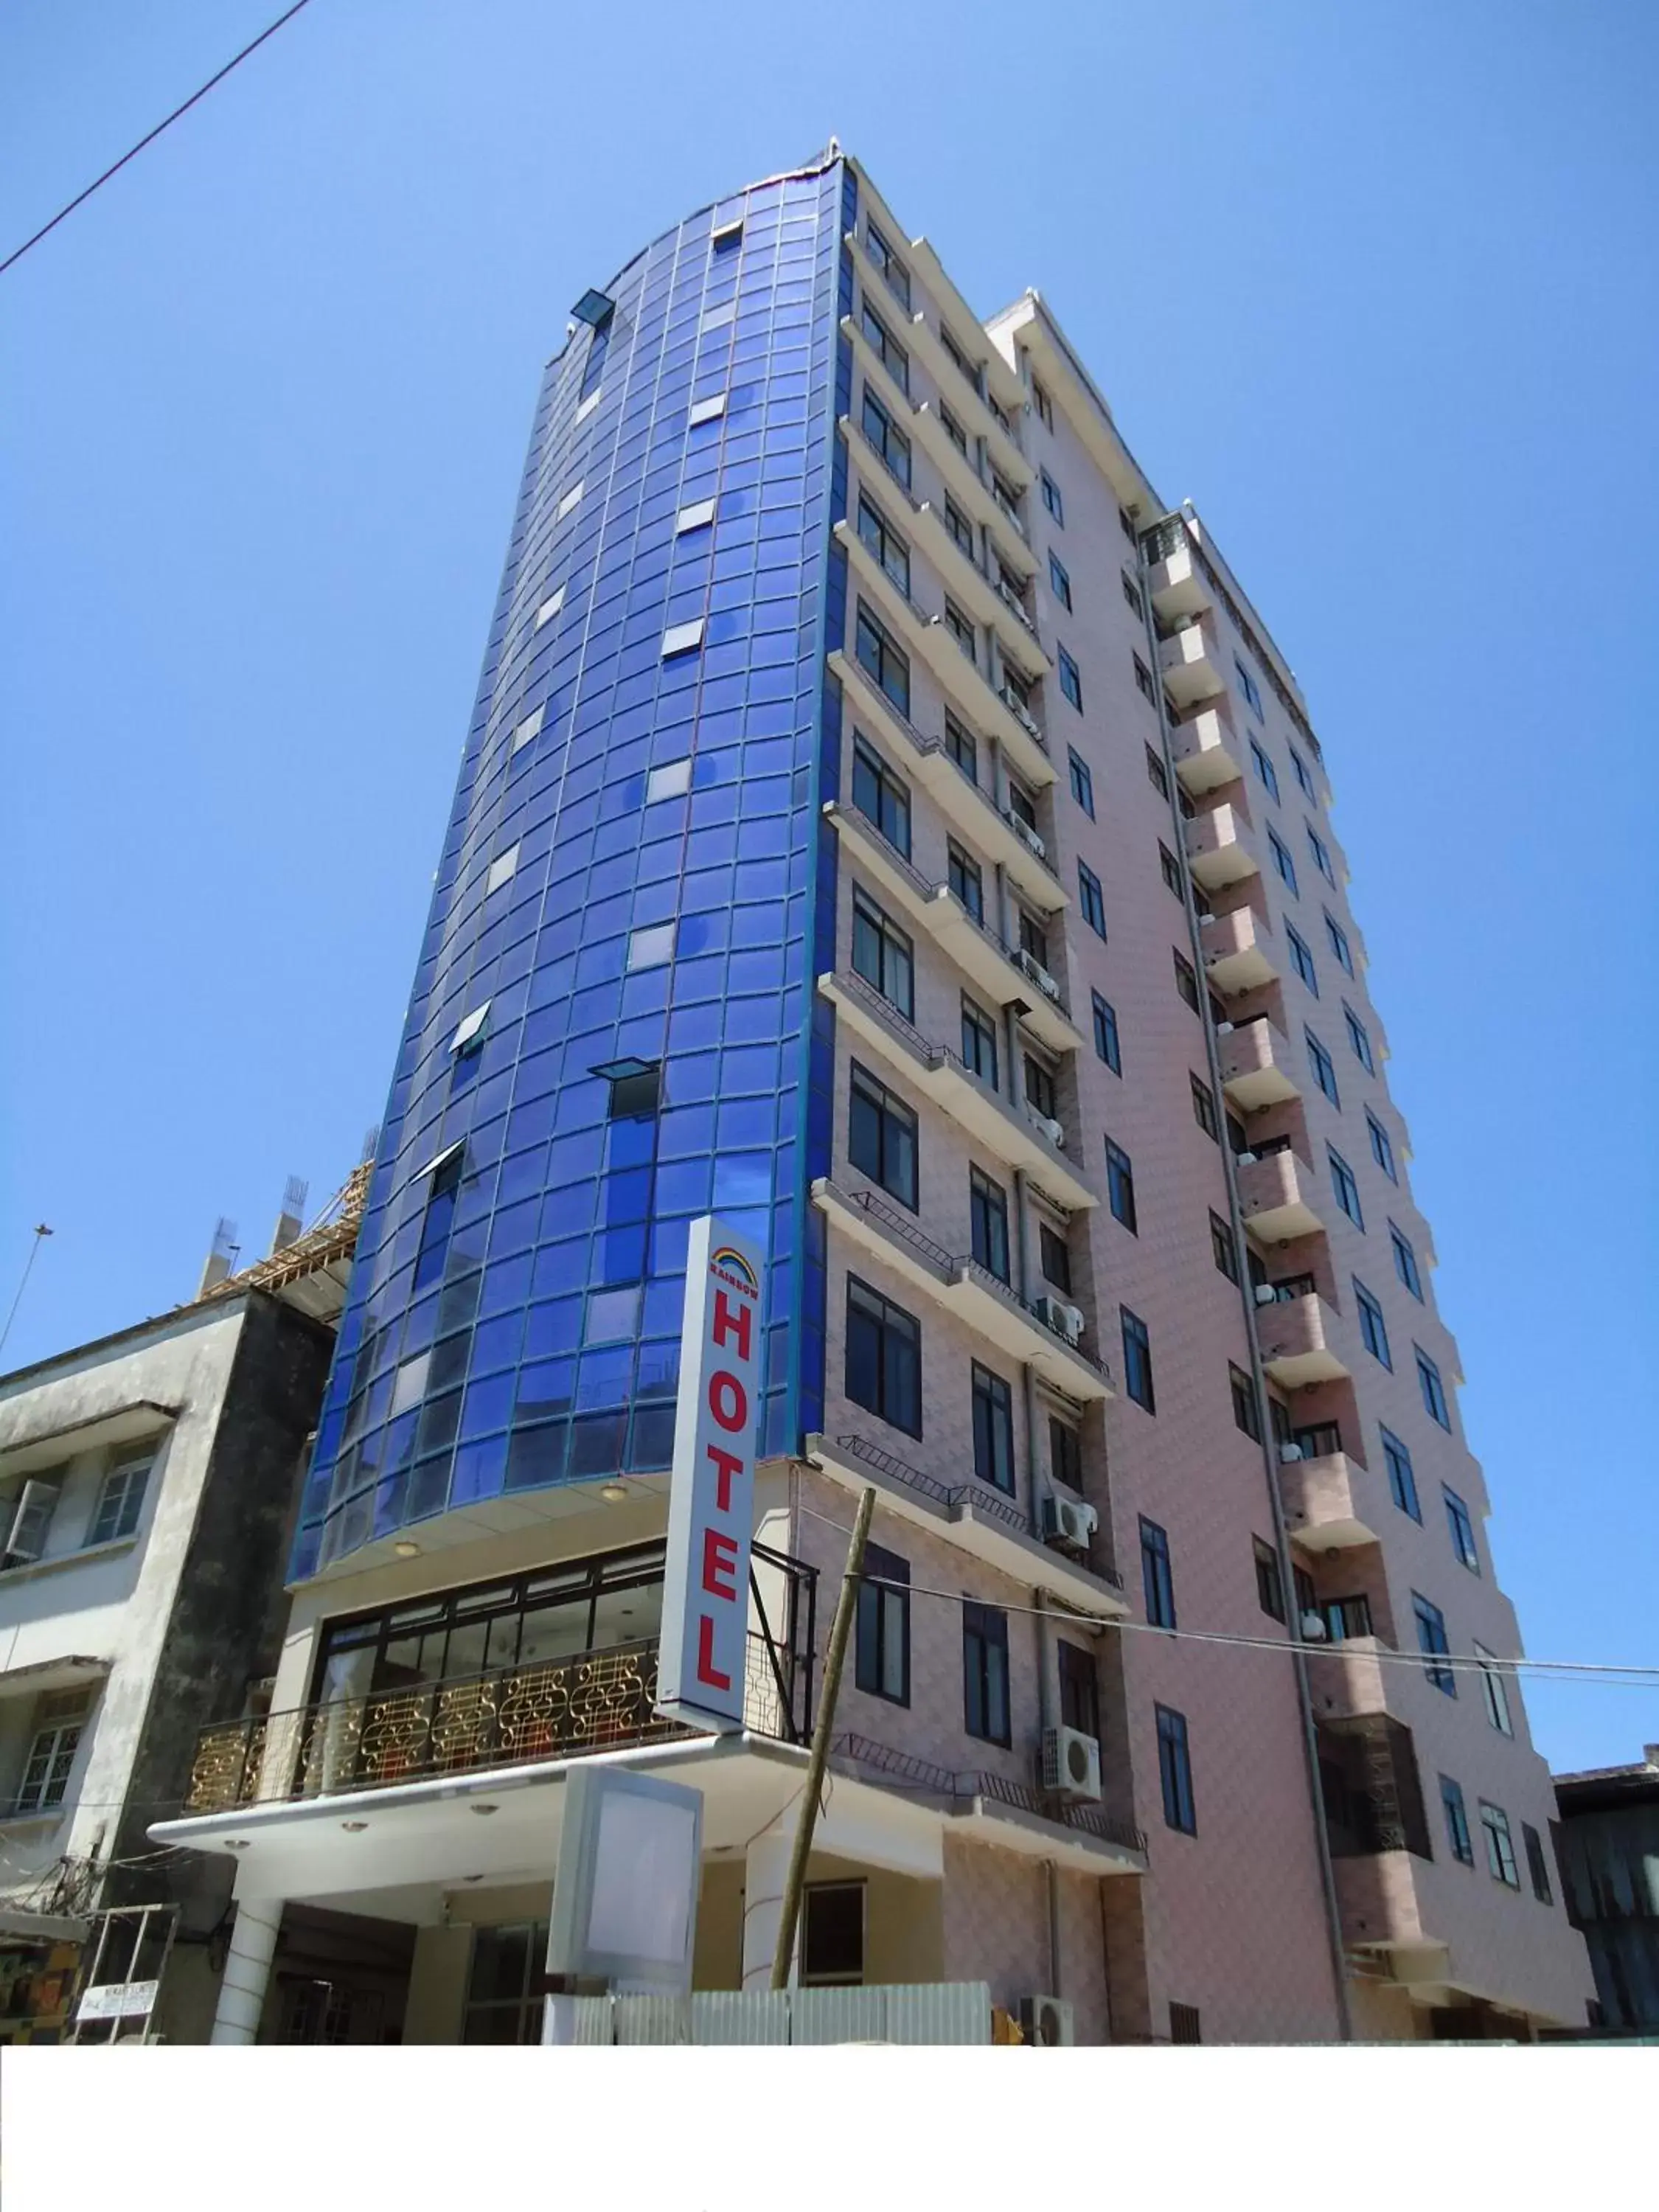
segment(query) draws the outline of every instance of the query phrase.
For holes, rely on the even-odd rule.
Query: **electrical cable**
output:
[[[195,106],[266,41],[310,3],[308,0],[295,0],[293,4],[180,105],[49,220],[45,225],[0,263],[2,276],[130,162]]]

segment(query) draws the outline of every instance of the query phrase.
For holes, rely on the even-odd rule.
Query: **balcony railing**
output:
[[[300,1708],[212,1726],[201,1732],[184,1811],[204,1814],[258,1802],[356,1793],[425,1779],[692,1738],[702,1733],[656,1714],[659,1645],[653,1638],[471,1676],[339,1695]],[[811,1727],[815,1571],[757,1544],[756,1559],[787,1572],[788,1619],[777,1637],[769,1626],[749,1633],[745,1662],[744,1727],[787,1743],[805,1741]]]
[[[1130,1851],[1145,1852],[1146,1834],[1133,1824],[1115,1820],[1098,1806],[1066,1800],[1035,1786],[1026,1786],[987,1769],[957,1772],[850,1731],[833,1739],[832,1752],[855,1769],[953,1801],[986,1799],[1091,1835]]]

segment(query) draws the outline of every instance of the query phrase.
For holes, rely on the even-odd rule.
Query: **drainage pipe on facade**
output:
[[[1177,794],[1182,788],[1176,769],[1152,602],[1147,538],[1161,523],[1154,522],[1137,537],[1137,552],[1145,635],[1154,680],[1155,702],[1190,948],[1201,994],[1200,1013],[1208,1074],[1222,1128],[1220,1145],[1229,1219],[1243,1317],[1275,1550],[1287,1614],[1295,1622],[1295,1577],[1279,1491],[1279,1464],[1265,1370],[1261,1358],[1236,1166],[1226,1133],[1227,1110],[1218,1041],[1209,1012],[1210,992]],[[1319,1778],[1317,1739],[1304,1654],[1291,1649],[1310,1801],[1336,1996],[1340,2040],[1352,2041],[1353,2034],[1340,1913]],[[1184,514],[1174,513],[1161,520],[1177,524],[1194,549]]]

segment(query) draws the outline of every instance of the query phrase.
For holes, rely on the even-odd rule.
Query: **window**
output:
[[[461,2041],[467,2045],[521,2045],[540,2043],[546,2005],[541,1990],[549,1934],[546,1923],[522,1923],[478,1927],[474,1930]]]
[[[73,1690],[46,1694],[35,1706],[34,1729],[14,1808],[18,1814],[52,1810],[63,1803],[90,1705],[90,1691]]]
[[[1196,1835],[1196,1824],[1187,1722],[1184,1715],[1160,1705],[1155,1707],[1164,1814],[1167,1826],[1178,1832]]]
[[[1304,982],[1316,997],[1319,994],[1317,976],[1310,951],[1294,928],[1286,922],[1285,932],[1291,950],[1293,965]]]
[[[1529,1824],[1522,1823],[1522,1840],[1533,1893],[1536,1900],[1546,1905],[1553,1904],[1553,1895],[1541,1838],[1539,1832]]]
[[[1150,671],[1137,654],[1133,657],[1135,680],[1137,687],[1147,700],[1155,704],[1157,700],[1157,693]]]
[[[979,392],[981,389],[981,380],[979,368],[969,358],[947,326],[941,323],[939,335],[943,348],[960,374]]]
[[[442,1277],[463,1167],[464,1147],[458,1144],[434,1166],[423,1218],[412,1285],[417,1293]]]
[[[969,450],[966,434],[949,407],[941,401],[939,410],[941,425],[958,451],[965,457]]]
[[[512,879],[517,870],[520,846],[516,841],[512,846],[491,860],[485,878],[484,891],[487,898]],[[695,627],[701,635],[701,623],[688,627]]]
[[[1145,607],[1139,587],[1128,572],[1125,570],[1121,573],[1121,587],[1126,603],[1136,618],[1145,622]]]
[[[1231,1363],[1229,1368],[1231,1395],[1236,1426],[1259,1444],[1262,1440],[1257,1398],[1252,1376]]]
[[[1080,904],[1083,919],[1103,941],[1107,936],[1107,926],[1102,885],[1098,878],[1086,864],[1079,859],[1078,865]]]
[[[982,873],[978,863],[952,839],[947,842],[947,879],[949,889],[975,922],[982,923],[984,914]]]
[[[975,536],[972,524],[946,494],[945,501],[945,519],[947,531],[958,548],[969,561],[975,558]]]
[[[627,969],[631,973],[668,963],[673,957],[677,925],[670,922],[630,931],[628,942]]]
[[[1375,1073],[1375,1064],[1370,1039],[1364,1026],[1352,1011],[1345,1005],[1343,1009],[1345,1022],[1351,1046],[1356,1057],[1369,1073]]]
[[[1276,804],[1279,802],[1279,792],[1275,769],[1273,763],[1258,741],[1252,737],[1249,743],[1253,763],[1258,777]]]
[[[1165,1528],[1142,1516],[1139,1520],[1139,1542],[1146,1620],[1151,1626],[1173,1631],[1177,1626],[1169,1542]]]
[[[1304,823],[1310,849],[1321,873],[1334,888],[1336,881],[1329,853],[1323,842],[1310,825]]]
[[[1059,487],[1044,469],[1041,473],[1042,503],[1060,526],[1064,526],[1063,501]]]
[[[848,1156],[852,1164],[914,1212],[918,1206],[918,1127],[916,1116],[889,1087],[854,1061],[850,1069]]]
[[[1421,1395],[1425,1409],[1438,1425],[1450,1433],[1452,1425],[1449,1406],[1439,1370],[1435,1362],[1414,1344],[1413,1349]]]
[[[1073,797],[1091,819],[1095,818],[1095,811],[1091,771],[1073,749],[1068,748],[1069,775]]]
[[[970,1736],[1006,1747],[1012,1741],[1009,1691],[1007,1620],[1003,1612],[976,1603],[964,1602],[963,1609],[965,1730]]]
[[[866,385],[864,392],[861,420],[863,434],[896,481],[908,490],[912,482],[911,449],[908,440],[882,401]]]
[[[908,859],[911,848],[911,805],[908,788],[891,769],[874,746],[860,733],[854,732],[852,791],[854,806],[869,820],[902,857]]]
[[[1413,1246],[1395,1225],[1389,1221],[1389,1228],[1395,1271],[1399,1279],[1410,1293],[1420,1302],[1424,1302],[1424,1293]]]
[[[723,417],[726,408],[726,394],[723,392],[696,401],[690,406],[688,416],[688,427],[696,428]]]
[[[1040,382],[1033,379],[1031,387],[1033,403],[1039,419],[1052,434],[1054,428],[1054,420],[1051,399],[1046,390]]]
[[[1139,1235],[1132,1164],[1129,1156],[1109,1137],[1104,1140],[1108,1175],[1109,1203],[1113,1215],[1133,1233]]]
[[[859,538],[902,594],[908,599],[910,588],[910,568],[908,550],[867,495],[860,493],[857,528]]]
[[[866,241],[870,253],[890,288],[908,311],[910,306],[910,287],[908,270],[894,253],[884,236],[873,223],[866,221]]]
[[[1340,1154],[1328,1146],[1328,1157],[1334,1188],[1341,1209],[1358,1227],[1364,1228],[1363,1216],[1357,1183],[1351,1170]]]
[[[114,1541],[132,1534],[137,1526],[152,1462],[147,1456],[115,1468],[106,1474],[86,1540],[89,1546]]]
[[[970,1167],[970,1215],[973,1260],[1006,1285],[1010,1281],[1010,1268],[1006,1199],[1003,1188],[977,1167]]]
[[[964,994],[962,1000],[962,1046],[963,1060],[970,1071],[994,1091],[998,1086],[999,1076],[997,1034],[993,1017]]]
[[[859,1690],[903,1706],[909,1703],[910,1570],[907,1560],[874,1544],[866,1544],[863,1581],[859,1588],[855,1626],[855,1683]]]
[[[859,664],[903,717],[908,717],[910,701],[908,660],[871,611],[860,600],[856,620],[855,653]]]
[[[1258,718],[1261,718],[1263,712],[1260,691],[1252,675],[1241,660],[1235,654],[1235,668],[1241,689],[1248,702]]]
[[[1094,1656],[1091,1650],[1061,1638],[1057,1640],[1055,1652],[1059,1679],[1060,1724],[1075,1729],[1098,1741],[1101,1735],[1098,1694]]]
[[[1050,1415],[1048,1422],[1051,1476],[1072,1490],[1080,1492],[1082,1487],[1081,1447],[1079,1433],[1059,1417]]]
[[[1355,973],[1352,952],[1346,934],[1330,915],[1328,911],[1324,911],[1323,916],[1329,944],[1334,953],[1345,971],[1352,976]]]
[[[1476,1641],[1471,1647],[1480,1664],[1485,1706],[1490,1724],[1501,1734],[1512,1737],[1514,1729],[1505,1681],[1496,1655]]]
[[[1082,710],[1082,699],[1080,673],[1076,661],[1064,647],[1058,647],[1058,668],[1060,688],[1064,696],[1079,712]]]
[[[1299,786],[1310,799],[1316,798],[1316,793],[1310,773],[1302,757],[1294,746],[1287,748]]]
[[[891,335],[865,297],[861,300],[860,329],[866,342],[882,362],[902,391],[908,392],[908,357],[903,349]]]
[[[1231,1226],[1212,1212],[1209,1215],[1212,1253],[1217,1268],[1231,1281],[1237,1285],[1239,1279],[1237,1249]]]
[[[649,1064],[636,1061],[621,1063],[627,1072],[613,1073],[610,1078],[606,1118],[611,1121],[629,1121],[653,1118],[661,1106],[662,1072],[661,1063]]]
[[[1025,1099],[1034,1112],[1049,1119],[1056,1119],[1057,1100],[1054,1076],[1049,1066],[1028,1048],[1022,1056]]]
[[[1392,1362],[1382,1310],[1378,1300],[1355,1278],[1353,1285],[1358,1313],[1361,1337],[1365,1347],[1386,1368],[1392,1370]]]
[[[1146,1322],[1126,1308],[1120,1308],[1125,1386],[1127,1395],[1151,1414],[1156,1411],[1149,1333]]]
[[[1182,884],[1180,866],[1174,854],[1160,842],[1159,845],[1160,871],[1166,887],[1178,898],[1182,897]]]
[[[1265,1613],[1282,1624],[1287,1620],[1279,1558],[1273,1547],[1257,1536],[1252,1540],[1259,1607]]]
[[[1091,992],[1094,1044],[1098,1057],[1115,1074],[1121,1076],[1121,1066],[1117,1019],[1114,1008],[1097,992]]]
[[[1437,1607],[1418,1593],[1413,1592],[1413,1602],[1419,1648],[1431,1662],[1425,1670],[1429,1682],[1450,1698],[1457,1697],[1455,1675],[1450,1668],[1437,1663],[1440,1658],[1450,1654],[1443,1615]]]
[[[973,623],[963,612],[947,599],[945,603],[944,614],[945,625],[955,640],[965,658],[976,665],[976,632]]]
[[[911,940],[892,923],[881,908],[856,885],[853,896],[852,955],[854,969],[908,1020],[914,1011],[914,958]]]
[[[1015,1485],[1011,1390],[1006,1381],[975,1361],[971,1367],[974,1470],[977,1478],[1007,1494],[1013,1494]]]
[[[1178,994],[1194,1012],[1200,1012],[1201,1006],[1197,975],[1191,963],[1179,951],[1171,950]]]
[[[976,763],[977,751],[975,741],[947,709],[945,719],[946,750],[953,763],[964,775],[970,783],[977,784]]]
[[[1170,2003],[1170,2041],[1172,2045],[1201,2045],[1201,2012],[1199,2008],[1171,2000]]]
[[[1368,1131],[1372,1155],[1377,1164],[1390,1179],[1397,1183],[1398,1180],[1391,1143],[1387,1133],[1368,1111],[1366,1116]]]
[[[1118,517],[1121,532],[1132,546],[1138,546],[1139,541],[1134,520],[1127,510],[1120,505],[1118,511]]]
[[[1045,1223],[1039,1223],[1040,1267],[1045,1279],[1069,1298],[1072,1292],[1072,1285],[1069,1248],[1062,1235]]]
[[[800,1976],[802,1986],[850,1986],[863,1983],[865,1963],[866,1883],[861,1880],[806,1883],[802,1894]]]
[[[850,1274],[847,1285],[845,1394],[850,1401],[919,1439],[922,1432],[919,1324],[915,1318]]]
[[[1474,1855],[1462,1788],[1457,1782],[1443,1775],[1440,1778],[1440,1788],[1449,1844],[1454,1858],[1462,1863],[1472,1867],[1474,1863]]]
[[[1267,834],[1271,854],[1276,872],[1294,896],[1299,895],[1294,865],[1289,852],[1274,831],[1269,829]]]
[[[1387,1428],[1381,1428],[1380,1432],[1391,1496],[1396,1506],[1420,1523],[1422,1518],[1411,1457],[1407,1448]]]
[[[1194,1074],[1188,1073],[1192,1102],[1195,1121],[1206,1135],[1218,1143],[1220,1139],[1219,1121],[1214,1097],[1208,1085]]]
[[[1499,1808],[1481,1800],[1480,1809],[1480,1820],[1486,1838],[1488,1867],[1492,1877],[1509,1887],[1518,1890],[1520,1884],[1507,1814]]]
[[[1055,555],[1050,552],[1048,558],[1048,571],[1051,589],[1055,599],[1067,611],[1073,611],[1073,603],[1068,572]]]
[[[1170,787],[1167,772],[1163,761],[1152,746],[1147,745],[1145,750],[1148,780],[1162,798],[1167,801],[1170,796]]]
[[[1454,1554],[1461,1564],[1478,1576],[1481,1571],[1480,1555],[1472,1517],[1465,1502],[1459,1494],[1443,1484],[1443,1492]]]

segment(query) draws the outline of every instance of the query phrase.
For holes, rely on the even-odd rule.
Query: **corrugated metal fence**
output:
[[[798,1990],[782,1992],[695,1992],[688,2001],[664,1996],[604,1996],[556,2000],[561,2019],[560,2042],[581,2045],[986,2045],[991,2041],[991,1998],[984,1982]]]

